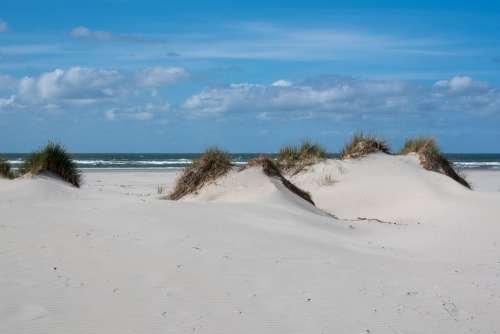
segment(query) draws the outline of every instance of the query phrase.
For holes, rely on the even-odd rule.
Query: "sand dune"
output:
[[[201,191],[180,201],[163,201],[159,185],[172,189],[176,174],[169,172],[85,172],[82,189],[76,189],[50,177],[0,181],[0,333],[415,333],[494,333],[499,331],[500,289],[500,193],[490,189],[470,191],[443,175],[423,170],[414,158],[373,155],[362,159],[343,162],[332,160],[319,164],[292,178],[296,185],[310,191],[319,210],[289,192],[278,182],[251,168],[239,173],[231,173]],[[493,184],[500,174],[473,174],[472,185]],[[358,216],[396,222],[392,224],[357,219]],[[319,209],[326,211],[346,220],[332,218]]]
[[[364,158],[356,160],[330,160],[314,165],[306,171],[291,177],[291,181],[311,193],[318,207],[342,217],[353,217],[358,215],[408,223],[414,223],[427,220],[438,212],[447,211],[459,202],[492,201],[499,200],[496,194],[492,196],[471,191],[445,175],[423,169],[420,165],[416,156],[391,156],[380,153],[370,155]],[[463,204],[464,208],[474,207],[476,203]]]
[[[188,195],[184,200],[191,201],[225,202],[230,203],[252,203],[267,206],[279,206],[288,209],[303,210],[324,214],[312,205],[287,189],[279,179],[275,177],[270,177],[265,174],[260,166],[243,169],[242,171],[234,170],[214,182],[207,185],[195,194]]]

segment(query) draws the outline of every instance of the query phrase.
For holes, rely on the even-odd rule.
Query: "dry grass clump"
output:
[[[241,170],[252,167],[258,166],[262,167],[263,173],[269,177],[276,178],[280,180],[285,187],[293,193],[305,200],[313,205],[315,205],[309,193],[299,188],[289,181],[282,175],[279,167],[273,160],[266,156],[262,156],[260,157],[249,161],[247,165],[241,168]]]
[[[58,176],[63,180],[71,184],[76,187],[80,187],[81,177],[80,172],[73,161],[70,154],[60,145],[55,143],[49,142],[44,148],[37,152],[33,153],[27,157],[21,169],[22,173],[29,173],[36,175],[45,172],[50,172]]]
[[[191,165],[186,167],[183,173],[177,181],[174,191],[169,194],[167,198],[173,200],[177,200],[189,194],[194,193],[200,189],[204,185],[228,173],[233,167],[229,154],[215,147],[206,150],[199,160],[194,161]]]
[[[390,154],[390,148],[386,142],[374,136],[368,136],[360,133],[354,135],[350,142],[345,146],[340,155],[341,160],[359,158],[367,155],[372,153],[381,152],[388,154]]]
[[[277,159],[280,168],[285,171],[292,174],[296,174],[305,168],[319,161],[327,158],[327,150],[320,145],[306,140],[299,146],[286,146],[281,148],[278,154]]]
[[[0,158],[0,177],[11,179],[15,178],[15,175],[11,169],[11,166],[9,162],[4,159]]]
[[[470,184],[455,170],[452,162],[451,162],[444,156],[436,142],[433,138],[420,137],[415,139],[407,139],[400,153],[403,154],[416,153],[419,157],[421,165],[426,169],[444,174],[471,190]]]
[[[439,153],[439,149],[434,139],[425,137],[420,137],[412,139],[410,138],[406,139],[405,143],[403,147],[400,152],[401,155],[405,155],[411,153],[417,153],[423,150],[431,150],[435,153]]]

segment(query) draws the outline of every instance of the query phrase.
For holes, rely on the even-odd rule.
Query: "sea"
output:
[[[80,169],[156,169],[179,170],[190,164],[202,154],[194,153],[79,153],[72,155],[74,161]],[[469,169],[500,170],[500,154],[455,154],[446,154],[446,157],[451,161],[460,169]],[[235,165],[244,165],[250,160],[263,154],[261,153],[236,153],[231,155],[232,160]],[[2,157],[10,162],[13,168],[19,168],[28,154],[18,153],[12,153],[8,154],[1,154]],[[330,158],[338,158],[339,154],[330,154]],[[276,155],[267,153],[267,155],[272,157]]]

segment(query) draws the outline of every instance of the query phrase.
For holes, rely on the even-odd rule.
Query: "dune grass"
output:
[[[276,159],[279,166],[283,171],[295,174],[301,171],[306,167],[327,158],[327,152],[325,148],[318,144],[313,143],[308,140],[304,140],[300,146],[285,146],[281,148]]]
[[[435,140],[433,138],[423,137],[412,139],[407,139],[403,147],[400,152],[400,154],[405,154],[414,153],[418,154],[421,164],[425,169],[438,172],[448,176],[462,185],[470,189],[471,187],[467,180],[455,170],[453,163],[448,160],[441,151]]]
[[[341,152],[340,157],[342,160],[349,159],[359,158],[367,155],[372,153],[381,152],[388,154],[390,154],[390,148],[388,144],[384,141],[374,136],[365,135],[361,132],[354,135],[348,144],[344,148]]]
[[[414,139],[410,138],[406,139],[405,143],[403,147],[400,152],[401,155],[412,153],[417,153],[423,151],[423,150],[430,151],[434,154],[439,154],[440,150],[434,138],[426,137],[419,137]]]
[[[307,192],[299,188],[285,178],[282,174],[280,168],[273,160],[266,156],[262,156],[255,159],[250,160],[246,166],[242,167],[242,170],[252,167],[258,166],[262,167],[264,174],[270,177],[279,179],[286,188],[296,195],[300,197],[313,205],[315,205],[310,194]]]
[[[0,177],[11,179],[15,178],[15,175],[11,168],[11,166],[9,162],[4,159],[0,157]]]
[[[21,169],[23,174],[28,173],[35,175],[45,172],[50,172],[76,187],[80,187],[81,179],[80,172],[73,161],[70,154],[66,150],[64,147],[57,143],[49,142],[45,147],[27,157]]]
[[[233,167],[229,154],[216,147],[212,147],[207,149],[201,157],[190,165],[186,167],[183,173],[177,181],[174,189],[167,197],[168,199],[177,200],[189,194],[194,193],[200,189],[204,185],[228,173]]]

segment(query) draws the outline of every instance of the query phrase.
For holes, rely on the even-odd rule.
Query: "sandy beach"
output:
[[[500,334],[500,1],[318,0],[277,1],[47,0],[0,0],[0,334]]]
[[[470,191],[443,175],[422,169],[414,157],[374,154],[362,159],[349,161],[328,160],[290,178],[297,185],[310,192],[317,207],[302,200],[257,170],[233,173],[178,202],[162,199],[172,188],[178,173],[170,171],[84,171],[80,190],[48,176],[10,180],[0,179],[0,333],[371,333],[497,333],[500,329],[500,171],[470,171],[465,174],[475,190]]]

